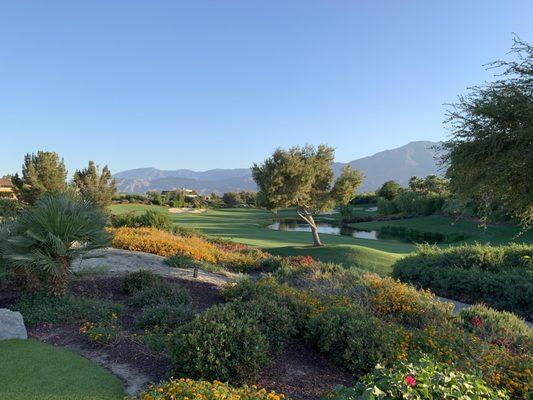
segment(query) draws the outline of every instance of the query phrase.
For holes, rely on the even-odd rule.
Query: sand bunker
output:
[[[170,208],[167,210],[171,213],[179,214],[182,213],[189,213],[198,214],[207,211],[206,209],[190,208]]]

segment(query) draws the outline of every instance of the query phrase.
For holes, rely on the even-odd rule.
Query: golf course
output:
[[[311,233],[305,232],[272,230],[267,228],[275,219],[296,218],[294,210],[281,210],[276,213],[254,208],[224,208],[222,209],[211,209],[201,213],[169,213],[173,222],[178,225],[197,229],[209,237],[219,237],[258,247],[273,254],[288,256],[293,255],[309,255],[319,260],[340,263],[347,267],[357,267],[383,275],[388,275],[394,262],[405,255],[414,251],[416,247],[413,243],[393,239],[373,240],[341,235],[320,234],[325,247],[312,247]],[[448,230],[465,232],[469,242],[503,244],[513,240],[520,230],[511,226],[490,226],[485,229],[470,221],[455,221],[451,218],[440,216],[431,216],[392,221],[377,221],[353,224],[361,229],[372,230],[384,224],[401,224],[420,229],[424,228],[446,233]],[[139,204],[116,204],[109,207],[113,214],[135,213],[140,214],[148,210],[155,210],[167,213],[169,208],[162,206]],[[519,242],[531,240],[530,233],[515,239]]]

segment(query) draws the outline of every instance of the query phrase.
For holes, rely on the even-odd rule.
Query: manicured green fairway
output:
[[[9,340],[0,342],[0,399],[19,400],[117,400],[125,398],[121,382],[109,372],[94,363],[67,350],[30,340]]]
[[[383,226],[400,226],[427,231],[446,234],[453,233],[463,233],[467,236],[467,240],[461,243],[471,243],[478,242],[483,244],[488,243],[495,245],[506,244],[510,242],[525,243],[533,243],[533,231],[529,231],[520,236],[516,237],[520,232],[520,228],[508,225],[488,226],[485,229],[474,222],[463,220],[458,220],[448,217],[436,215],[422,217],[409,219],[386,221],[376,221],[351,224],[351,227],[370,230],[378,229]]]
[[[307,232],[286,232],[270,230],[266,227],[276,215],[267,211],[255,209],[218,209],[199,214],[170,214],[173,221],[180,225],[197,228],[207,235],[227,238],[239,242],[260,247],[274,254],[287,255],[310,255],[321,260],[341,263],[348,267],[355,266],[382,274],[389,274],[391,264],[404,254],[411,252],[414,248],[412,244],[393,241],[380,241],[364,239],[356,239],[351,237],[322,234],[321,239],[327,245],[322,248],[315,248],[311,246],[312,242],[311,234]],[[135,205],[112,205],[111,211],[118,214],[133,211],[138,212],[155,206]],[[278,213],[277,217],[294,217],[294,212],[290,210],[283,210]]]

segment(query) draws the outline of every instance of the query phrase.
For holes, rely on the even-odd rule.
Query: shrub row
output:
[[[379,228],[380,235],[385,236],[389,236],[406,240],[413,242],[442,243],[452,243],[462,241],[466,239],[465,235],[461,233],[450,233],[446,234],[434,232],[424,231],[402,226],[395,226],[387,225]]]
[[[268,258],[268,254],[260,250],[246,247],[241,250],[228,250],[226,245],[221,245],[217,243],[213,243],[200,237],[187,237],[181,236],[153,228],[135,228],[122,227],[109,229],[113,235],[112,246],[118,248],[135,251],[140,251],[170,257],[178,253],[188,256],[195,260],[216,264],[229,269],[237,271],[253,270],[258,268],[262,260]]]
[[[533,245],[513,245],[496,247],[477,245],[472,245],[442,249],[426,246],[420,246],[416,255],[408,256],[395,263],[393,267],[393,276],[405,282],[411,283],[420,287],[429,288],[439,295],[471,303],[483,302],[497,309],[511,311],[533,321],[533,264],[529,261],[533,255]]]
[[[155,385],[150,386],[140,394],[139,400],[194,400],[198,399],[209,400],[219,400],[223,399],[242,400],[281,400],[286,398],[283,394],[279,394],[273,391],[269,391],[252,386],[233,387],[225,383],[216,380],[212,382],[199,380],[197,381],[186,378],[182,378],[178,380],[172,380]]]
[[[449,307],[438,302],[429,294],[390,279],[382,279],[376,276],[362,276],[356,285],[351,281],[349,291],[337,282],[343,278],[331,278],[336,288],[342,289],[334,295],[325,293],[321,290],[328,287],[320,279],[309,282],[312,289],[297,289],[278,282],[274,279],[263,279],[257,282],[244,282],[225,290],[225,298],[252,301],[262,297],[277,298],[288,307],[292,314],[300,334],[318,349],[340,365],[357,374],[369,373],[376,363],[389,367],[398,361],[415,362],[425,354],[440,363],[453,364],[461,371],[479,373],[489,386],[504,388],[517,398],[523,397],[528,393],[533,376],[530,367],[533,360],[530,340],[518,350],[506,344],[488,340],[481,334],[464,329],[462,320],[452,316]],[[524,322],[517,321],[524,330]]]

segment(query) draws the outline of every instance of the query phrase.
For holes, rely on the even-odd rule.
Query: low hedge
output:
[[[468,245],[446,249],[440,249],[428,246],[419,246],[417,254],[406,257],[396,262],[393,266],[393,276],[405,282],[411,283],[419,287],[429,288],[438,295],[470,303],[484,303],[496,309],[510,311],[533,321],[533,265],[529,260],[533,253],[533,245],[513,245],[506,246],[496,246]]]
[[[285,395],[252,386],[233,387],[225,383],[218,381],[211,382],[199,380],[192,380],[185,377],[180,379],[175,379],[155,385],[151,385],[140,394],[138,400],[219,400],[223,399],[242,400],[280,400],[285,399]],[[133,397],[132,400],[138,399]]]
[[[389,236],[403,239],[414,242],[441,243],[453,243],[465,240],[466,236],[461,233],[443,233],[419,230],[403,226],[395,226],[387,225],[379,228],[380,235]]]

